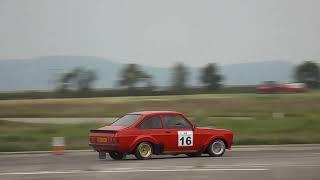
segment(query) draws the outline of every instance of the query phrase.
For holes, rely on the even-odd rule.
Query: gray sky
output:
[[[253,61],[282,60],[292,61],[296,63],[305,60],[320,60],[320,0],[314,0],[174,0],[74,0],[24,0],[0,0],[0,59],[17,58],[26,58],[53,55],[85,55],[103,57],[126,63],[136,63],[160,66],[170,66],[173,62],[182,61],[189,65],[200,66],[209,62],[217,62],[221,64],[227,64]]]

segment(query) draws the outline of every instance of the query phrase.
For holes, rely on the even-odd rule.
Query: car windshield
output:
[[[128,127],[135,123],[136,121],[140,119],[141,115],[137,114],[128,114],[124,116],[118,119],[118,120],[111,124],[111,126],[123,126]]]

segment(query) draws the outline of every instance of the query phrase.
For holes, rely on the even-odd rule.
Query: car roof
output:
[[[132,112],[127,114],[137,114],[146,115],[161,114],[182,114],[182,113],[174,111],[141,111],[137,112]]]

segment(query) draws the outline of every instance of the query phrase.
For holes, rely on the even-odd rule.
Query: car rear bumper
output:
[[[99,152],[102,151],[106,152],[115,151],[119,151],[119,144],[100,144],[90,143],[89,146],[93,147],[93,149]]]

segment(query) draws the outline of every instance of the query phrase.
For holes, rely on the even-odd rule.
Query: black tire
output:
[[[152,144],[151,144],[148,142],[142,142],[138,144],[135,150],[135,153],[134,154],[137,159],[142,160],[151,159],[151,157],[153,153],[153,148]]]
[[[201,153],[189,153],[185,155],[188,155],[186,156],[193,157],[200,157],[201,155]]]
[[[219,139],[217,139],[213,141],[209,144],[208,149],[208,154],[211,156],[215,157],[219,157],[223,156],[223,153],[224,155],[226,149],[226,145],[223,140]]]
[[[109,152],[110,157],[115,160],[121,160],[125,158],[125,154],[120,152]]]

